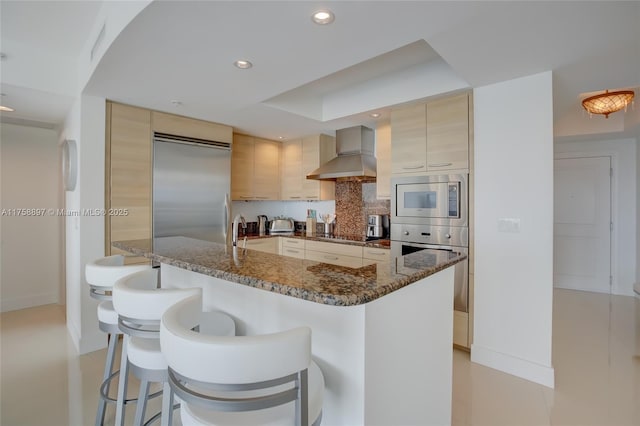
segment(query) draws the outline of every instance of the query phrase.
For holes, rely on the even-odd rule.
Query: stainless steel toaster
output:
[[[275,218],[270,222],[269,233],[288,232],[294,232],[294,220],[291,218]]]

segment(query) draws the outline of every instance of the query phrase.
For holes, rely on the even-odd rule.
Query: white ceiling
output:
[[[612,88],[640,88],[640,2],[601,1],[573,2],[486,2],[310,1],[288,2],[260,1],[154,1],[137,16],[108,49],[83,92],[113,100],[232,125],[240,131],[270,138],[299,136],[359,124],[375,127],[376,120],[367,114],[378,110],[387,119],[391,106],[450,92],[552,70],[554,82],[554,121],[564,135],[605,132],[622,135],[640,120],[626,118],[639,112],[640,108],[612,116],[600,131],[592,118],[588,126],[581,125],[587,118],[580,106],[581,94]],[[13,58],[25,54],[40,55],[55,67],[52,53],[67,58],[77,55],[86,41],[102,2],[31,2],[2,0],[0,4],[2,51],[8,55],[2,63],[2,103],[16,102],[15,118],[60,123],[76,93],[48,93],[40,87],[30,87]],[[325,27],[311,23],[310,14],[321,7],[328,7],[337,15],[334,23]],[[247,71],[234,68],[232,64],[236,59],[249,59],[255,66]],[[514,105],[524,101],[514,94]],[[181,107],[174,107],[172,100],[183,102]],[[46,65],[36,71],[47,75]]]

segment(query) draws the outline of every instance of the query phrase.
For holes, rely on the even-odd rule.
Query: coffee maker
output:
[[[384,234],[383,221],[382,215],[368,215],[367,224],[367,238],[382,238]]]

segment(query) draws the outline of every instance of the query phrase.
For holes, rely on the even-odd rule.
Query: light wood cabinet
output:
[[[469,169],[469,106],[467,93],[433,101],[426,104],[427,172],[435,171]]]
[[[306,179],[306,175],[336,156],[335,138],[322,134],[284,142],[282,146],[281,179],[282,184],[280,197],[284,200],[331,200],[335,198],[335,183],[330,181],[323,181]]]
[[[391,111],[391,142],[392,174],[423,173],[427,171],[426,145],[426,108],[425,104],[420,104]]]
[[[382,263],[389,262],[391,253],[389,249],[385,249],[372,247],[363,247],[363,264]]]
[[[362,247],[358,246],[354,246],[336,243],[330,243],[310,240],[305,242],[305,259],[342,266],[354,268],[363,266],[362,251]]]
[[[141,239],[150,239],[152,230],[151,219],[152,171],[152,146],[151,111],[131,106],[108,102],[107,107],[106,157],[105,202],[106,211],[127,211],[126,215],[108,215],[105,219],[105,254],[127,254],[110,245],[112,241]],[[148,259],[128,257],[126,263],[147,263]]]
[[[305,240],[301,239],[292,238],[280,237],[281,243],[281,255],[303,259],[305,258]]]
[[[233,138],[233,131],[232,127],[226,125],[195,119],[156,111],[152,111],[152,127],[154,132],[199,139],[213,141],[231,143]]]
[[[391,126],[389,122],[385,122],[379,124],[376,130],[376,158],[377,166],[376,189],[376,199],[391,199],[391,193]]]
[[[278,254],[279,249],[278,244],[277,238],[258,238],[256,239],[247,239],[245,247],[248,249],[274,254]]]
[[[392,175],[422,174],[426,173],[445,172],[452,170],[461,171],[470,169],[470,138],[472,133],[471,114],[471,94],[465,93],[395,110],[391,114],[391,147]]]
[[[231,196],[233,200],[279,200],[280,178],[280,142],[243,135],[234,134],[232,147],[231,168]]]

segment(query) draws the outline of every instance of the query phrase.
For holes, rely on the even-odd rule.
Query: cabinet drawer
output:
[[[273,238],[263,238],[257,239],[247,240],[246,244],[246,248],[253,250],[277,254],[278,248],[277,239]],[[239,245],[243,245],[240,242]]]
[[[334,243],[330,243],[310,240],[305,242],[305,249],[314,251],[323,252],[337,256],[350,256],[355,257],[362,258],[362,247],[344,244]]]
[[[295,248],[304,250],[305,246],[305,240],[301,239],[293,238],[280,237],[282,238],[282,242],[283,248],[286,247]]]
[[[388,262],[390,258],[390,249],[375,248],[369,247],[363,247],[363,259],[373,260],[377,262]]]
[[[320,252],[309,250],[305,250],[305,259],[311,260],[319,262],[354,268],[362,267],[362,257],[357,257],[337,254],[337,253]]]
[[[296,258],[303,259],[305,258],[305,251],[304,249],[288,247],[287,246],[283,246],[282,251],[282,255]]]

